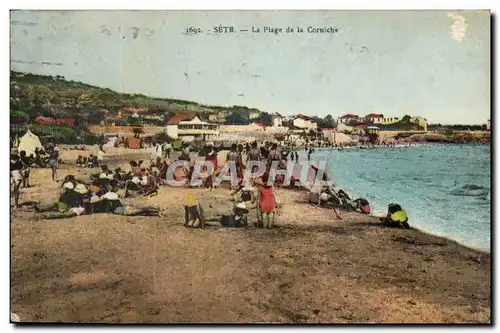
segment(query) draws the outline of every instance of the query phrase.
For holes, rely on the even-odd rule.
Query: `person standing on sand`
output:
[[[212,172],[206,179],[205,183],[205,187],[209,187],[211,191],[212,189],[213,191],[214,183],[214,179],[216,174],[217,164],[217,154],[211,145],[210,147],[206,147],[208,150],[206,157],[205,156],[205,161],[210,163],[211,165],[212,163]]]
[[[20,204],[18,204],[20,193],[20,188],[23,181],[21,171],[23,167],[22,163],[18,154],[16,153],[11,153],[10,160],[10,177],[11,193],[11,197],[14,198],[14,208],[18,208]]]
[[[167,159],[170,159],[171,158],[171,154],[172,146],[169,142],[165,142],[164,147],[164,152],[166,156]]]
[[[27,155],[25,151],[24,150],[20,152],[20,160],[23,166],[21,173],[23,180],[23,187],[26,188],[31,187],[29,184],[31,160]]]
[[[260,225],[261,223],[264,229],[271,229],[275,221],[275,211],[277,207],[277,203],[275,194],[273,188],[273,186],[268,184],[269,177],[269,173],[267,171],[263,176],[263,177],[256,180],[256,183],[258,187],[258,206],[257,213]],[[264,218],[264,214],[266,215]]]
[[[247,158],[247,162],[250,161],[261,161],[262,159],[261,150],[259,149],[256,141],[252,142],[250,151],[248,153]]]
[[[57,176],[57,172],[59,157],[59,148],[57,147],[55,147],[50,154],[49,163],[48,163],[52,171],[52,180],[55,181],[56,181]]]

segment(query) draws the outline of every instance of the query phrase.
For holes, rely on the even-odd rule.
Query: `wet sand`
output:
[[[159,205],[167,211],[167,217],[130,217],[101,214],[58,220],[40,220],[38,215],[27,210],[11,212],[11,308],[23,321],[35,322],[160,323],[220,323],[224,322],[341,323],[375,322],[388,323],[487,323],[490,317],[490,254],[465,247],[453,241],[417,231],[380,228],[376,218],[354,213],[342,213],[343,220],[337,220],[331,210],[309,206],[305,192],[278,189],[278,199],[284,206],[273,230],[263,230],[252,227],[257,218],[254,210],[249,213],[250,229],[245,231],[208,227],[204,230],[184,229],[183,224],[183,201],[186,194],[191,191],[202,203],[208,216],[229,211],[232,204],[228,189],[196,190],[162,187],[156,197],[128,199],[124,201],[142,205]],[[53,202],[58,196],[60,183],[51,182],[49,169],[32,169],[33,188],[22,189],[20,202],[29,201]],[[132,156],[125,154],[114,156],[111,164],[126,164]],[[77,177],[85,178],[92,170],[80,170]],[[139,150],[134,157],[145,154]],[[60,178],[67,172],[61,169]]]

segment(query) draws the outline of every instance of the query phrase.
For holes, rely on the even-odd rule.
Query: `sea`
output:
[[[349,194],[351,198],[365,198],[370,202],[373,215],[384,216],[390,203],[398,203],[408,212],[410,225],[429,233],[449,238],[471,247],[489,251],[491,243],[490,233],[491,229],[491,153],[489,145],[458,145],[427,144],[418,146],[365,149],[353,148],[341,150],[327,149],[317,149],[311,156],[311,160],[327,160],[326,169],[337,185]],[[302,150],[300,155],[304,158],[306,151]]]

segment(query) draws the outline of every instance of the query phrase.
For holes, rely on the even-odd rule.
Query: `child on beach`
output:
[[[273,188],[272,184],[268,184],[269,177],[269,173],[267,171],[261,178],[256,180],[256,184],[258,185],[258,206],[257,213],[260,225],[261,223],[264,229],[272,229],[275,219],[275,211],[277,207],[277,202],[275,194]],[[264,214],[266,215],[264,219]]]
[[[251,184],[247,183],[249,184],[243,185],[239,185],[237,189],[236,189],[230,194],[235,195],[236,195],[240,192],[241,192],[239,196],[235,198],[236,203],[237,202],[242,202],[246,204],[247,209],[251,209],[254,205],[255,199],[254,193],[254,189]]]

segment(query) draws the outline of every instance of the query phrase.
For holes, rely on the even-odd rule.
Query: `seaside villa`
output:
[[[210,140],[219,135],[219,125],[210,123],[203,121],[197,116],[190,114],[179,114],[174,116],[167,122],[166,131],[167,134],[174,139],[181,139],[182,141],[189,142],[193,141],[197,138],[201,138],[204,140]]]
[[[365,122],[368,123],[380,125],[388,125],[396,123],[399,121],[399,117],[384,117],[384,115],[382,114],[378,114],[372,113],[365,116],[364,119]]]
[[[345,124],[345,125],[351,122],[352,121],[356,121],[356,122],[360,120],[359,116],[358,116],[354,114],[346,114],[338,118],[338,123],[341,124]]]
[[[292,132],[296,133],[301,132],[308,132],[311,130],[316,130],[317,128],[317,123],[311,118],[301,114],[298,114],[293,120],[293,128]]]

